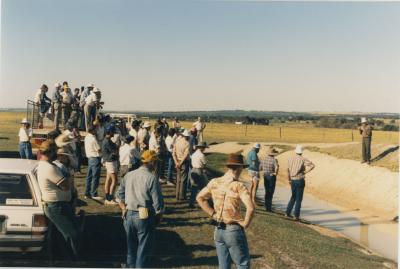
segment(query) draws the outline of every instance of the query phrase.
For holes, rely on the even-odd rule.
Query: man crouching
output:
[[[254,206],[252,200],[248,191],[244,184],[238,181],[243,168],[248,166],[244,164],[243,156],[238,154],[231,154],[226,164],[229,170],[222,177],[211,180],[206,187],[201,190],[197,197],[197,201],[201,207],[215,222],[215,229],[214,236],[220,269],[226,269],[231,268],[231,262],[233,261],[237,268],[250,268],[250,258],[247,240],[244,229],[248,227],[253,216],[254,210]],[[244,203],[246,210],[245,218],[243,219],[240,212],[241,205],[240,201]],[[210,198],[213,202],[214,208],[209,205]]]
[[[153,243],[152,241],[155,227],[160,221],[164,206],[163,198],[159,182],[154,173],[158,160],[156,152],[147,150],[143,152],[141,159],[142,166],[139,168],[126,174],[122,180],[119,192],[119,196],[120,200],[119,204],[122,210],[122,216],[127,238],[127,267],[132,268],[142,268],[146,266],[148,258],[151,253]]]

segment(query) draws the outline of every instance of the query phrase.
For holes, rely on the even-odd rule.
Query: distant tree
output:
[[[399,131],[399,127],[394,125],[384,125],[382,129],[384,131],[397,131],[395,132]]]

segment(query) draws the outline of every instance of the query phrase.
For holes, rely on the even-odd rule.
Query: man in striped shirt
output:
[[[274,148],[273,150],[272,148],[268,148],[266,153],[266,157],[261,160],[261,169],[264,173],[264,177],[265,199],[265,207],[267,212],[272,212],[272,201],[275,189],[276,183],[276,177],[279,171],[279,169],[278,160],[274,157],[277,153]]]
[[[305,175],[309,172],[314,169],[315,165],[310,161],[302,156],[303,152],[303,146],[297,144],[295,151],[296,155],[288,159],[288,178],[291,185],[292,195],[288,204],[286,212],[286,217],[291,217],[291,213],[295,204],[295,208],[294,215],[296,220],[298,221],[300,216],[301,202],[302,202],[305,185]]]

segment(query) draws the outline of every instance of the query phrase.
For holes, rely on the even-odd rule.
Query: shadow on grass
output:
[[[394,146],[396,147],[392,147],[384,151],[380,154],[371,160],[371,162],[374,162],[379,160],[382,159],[389,154],[394,152],[398,150],[399,148],[399,146]]]

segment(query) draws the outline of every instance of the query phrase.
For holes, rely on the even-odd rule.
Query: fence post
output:
[[[351,134],[352,142],[354,142],[354,135],[353,130],[351,130]]]
[[[245,129],[245,136],[247,136],[247,124],[246,122]]]
[[[282,138],[282,129],[283,128],[279,127],[279,133],[280,141]]]

